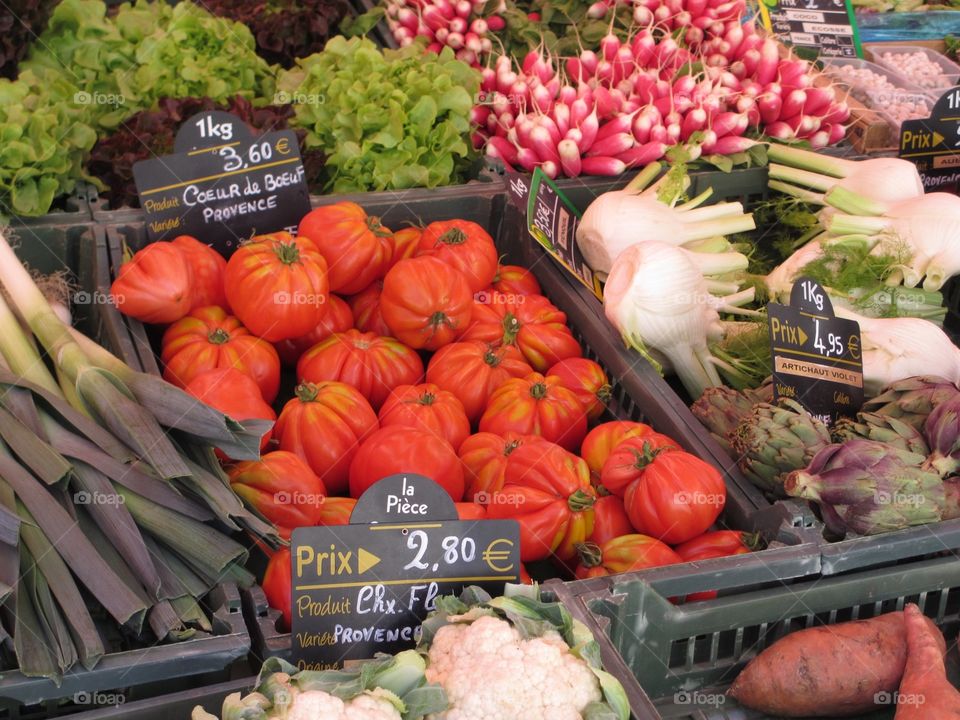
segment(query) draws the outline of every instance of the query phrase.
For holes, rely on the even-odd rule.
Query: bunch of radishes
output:
[[[669,32],[679,28],[689,28],[697,30],[701,39],[706,34],[720,35],[723,31],[723,24],[730,20],[739,20],[743,15],[746,8],[745,0],[599,0],[590,6],[587,12],[588,18],[603,19],[611,9],[617,6],[633,6],[633,21],[639,26],[649,26],[654,23],[661,29]]]
[[[624,42],[611,33],[601,40],[599,54],[588,50],[566,60],[562,71],[544,51],[531,51],[518,69],[503,55],[482,71],[482,91],[473,119],[478,126],[474,144],[512,168],[530,171],[539,166],[550,176],[613,175],[662,157],[669,146],[681,143],[696,144],[695,152],[726,155],[744,151],[752,142],[743,136],[751,126],[779,139],[802,138],[819,148],[842,139],[849,110],[835,99],[833,89],[813,87],[809,64],[803,60],[779,58],[777,42],[758,34],[753,25],[728,20],[724,32],[701,43],[695,52],[680,46],[671,35],[659,35],[646,27]]]
[[[456,53],[457,58],[472,65],[477,65],[480,59],[489,55],[493,46],[488,32],[502,30],[506,24],[498,14],[484,18],[479,16],[488,0],[386,0],[385,5],[387,21],[393,35],[402,48],[411,44],[416,37],[424,37],[429,41],[428,50],[438,52],[445,46],[451,47]]]

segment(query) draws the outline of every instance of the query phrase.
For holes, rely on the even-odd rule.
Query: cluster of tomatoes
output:
[[[392,232],[354,203],[343,202],[315,209],[302,219],[296,238],[285,232],[256,237],[240,246],[228,261],[213,249],[188,236],[148,245],[121,267],[112,288],[119,310],[148,322],[169,323],[160,346],[165,379],[235,419],[263,418],[276,422],[263,439],[261,460],[226,463],[234,490],[288,536],[294,527],[347,524],[356,498],[380,478],[397,473],[418,473],[436,480],[455,500],[461,519],[517,519],[521,529],[521,558],[524,563],[552,558],[579,578],[747,551],[739,533],[706,533],[725,505],[725,485],[717,470],[642,423],[615,421],[597,424],[610,398],[610,385],[601,366],[585,358],[561,311],[542,295],[535,276],[521,266],[500,266],[493,238],[473,221],[453,220]],[[289,552],[273,555],[264,582],[271,604],[289,611]],[[282,367],[295,369],[297,383],[292,396],[275,412]]]

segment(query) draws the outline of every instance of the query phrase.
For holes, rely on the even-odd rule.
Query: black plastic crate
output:
[[[199,705],[208,712],[219,716],[223,701],[228,695],[238,692],[245,694],[250,692],[256,684],[255,676],[177,692],[171,692],[152,698],[123,703],[118,705],[91,710],[72,716],[71,720],[187,720],[191,715],[193,708]]]
[[[743,708],[724,695],[732,681],[749,660],[784,635],[804,628],[866,618],[902,609],[907,602],[916,603],[952,640],[960,624],[960,565],[954,557],[928,559],[896,567],[860,571],[843,575],[829,575],[814,567],[785,581],[755,554],[625,574],[611,579],[608,587],[578,592],[574,584],[549,583],[546,588],[595,632],[606,665],[628,689],[635,717],[653,720],[779,720]],[[721,588],[717,599],[674,606],[670,599],[687,593]],[[948,654],[948,674],[955,682],[959,671],[956,647]],[[894,711],[885,709],[860,718],[864,720],[892,720]],[[614,654],[620,658],[620,664],[607,659]],[[740,584],[746,576],[751,578],[747,587]]]
[[[90,222],[92,218],[91,198],[95,199],[98,194],[95,187],[87,183],[80,183],[77,188],[72,194],[58,198],[54,202],[54,206],[47,214],[34,217],[20,216],[14,215],[7,218],[10,228],[24,232],[35,229],[53,226],[58,226],[65,230],[66,228]],[[2,207],[0,214],[7,209]]]

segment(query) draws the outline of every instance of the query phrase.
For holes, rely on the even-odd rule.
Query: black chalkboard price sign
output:
[[[926,191],[951,191],[960,185],[960,86],[945,92],[935,104],[930,118],[907,120],[902,123],[899,140],[899,157],[911,160],[916,164]]]
[[[466,585],[477,585],[494,594],[502,594],[504,583],[519,581],[519,526],[515,520],[459,521],[451,498],[437,483],[420,475],[396,475],[380,480],[359,499],[348,526],[297,528],[291,536],[293,658],[300,669],[329,669],[342,667],[345,660],[370,658],[377,652],[394,653],[414,646],[419,636],[421,622],[434,607],[437,597],[459,593]]]
[[[848,58],[863,57],[854,11],[849,0],[761,0],[759,6],[765,27],[783,41],[801,50],[800,55],[815,57],[837,57]]]
[[[220,111],[199,113],[182,124],[175,141],[175,154],[137,162],[133,171],[150,241],[167,240],[183,234],[192,235],[228,255],[239,242],[254,235],[284,230],[294,231],[300,220],[310,209],[309,192],[295,132],[288,130],[267,133],[255,137],[238,117]]]
[[[770,339],[772,348],[775,398],[788,397],[798,402],[812,414],[829,424],[841,416],[853,416],[859,410],[864,400],[860,325],[852,320],[835,317],[830,299],[821,286],[811,278],[801,277],[793,282],[790,306],[770,303],[767,308]]]

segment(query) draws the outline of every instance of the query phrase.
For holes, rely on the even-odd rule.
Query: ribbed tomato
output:
[[[673,548],[684,562],[689,562],[750,553],[757,548],[759,540],[758,536],[737,531],[723,530],[705,533]],[[692,602],[711,599],[717,597],[717,592],[712,590],[686,595],[685,601]]]
[[[532,585],[533,581],[527,569],[523,563],[521,563],[519,569],[519,582],[523,584]]]
[[[376,280],[361,292],[350,297],[348,301],[352,314],[354,327],[362,332],[370,332],[383,336],[388,336],[392,334],[383,319],[380,306],[380,299],[383,288],[383,280]]]
[[[629,534],[614,538],[602,544],[585,543],[577,548],[580,562],[574,575],[579,579],[583,579],[675,564],[683,561],[669,546],[654,538],[640,534]]]
[[[416,256],[434,256],[458,270],[464,275],[471,294],[476,293],[490,285],[496,273],[498,262],[498,254],[492,238],[479,224],[470,221],[455,219],[443,221],[434,222],[425,227],[419,239]]]
[[[726,503],[726,488],[722,477],[717,469],[694,455],[681,451],[658,453],[643,470],[639,478],[629,485],[624,495],[624,504],[632,525],[640,532],[656,537],[670,544],[684,543],[705,532],[716,520]]]
[[[437,351],[429,361],[426,373],[427,381],[453,393],[459,398],[471,423],[478,422],[484,411],[493,392],[510,378],[525,377],[533,371],[530,365],[525,361],[517,348],[512,346],[493,347],[482,342],[458,342],[446,346]]]
[[[600,417],[606,408],[612,397],[612,389],[608,379],[602,367],[594,361],[586,358],[579,357],[565,359],[554,365],[545,374],[560,377],[562,384],[577,394],[586,409],[588,420],[594,420]]]
[[[377,417],[367,401],[356,389],[343,383],[329,381],[316,384],[304,383],[297,387],[295,397],[286,403],[273,430],[281,449],[293,452],[302,458],[321,479],[331,494],[341,494],[347,491],[350,464],[362,442],[379,428]]]
[[[383,275],[390,263],[393,252],[392,232],[380,224],[379,218],[367,215],[358,204],[344,201],[316,208],[310,211],[300,222],[298,234],[312,239],[327,263],[330,290],[344,294],[353,294],[361,291],[373,281]]]
[[[620,536],[636,532],[627,515],[622,499],[614,495],[599,496],[594,506],[595,516],[594,529],[589,540],[598,545],[602,545],[608,541]]]
[[[509,432],[502,436],[487,432],[481,432],[470,436],[460,445],[458,454],[464,466],[466,482],[466,498],[485,505],[489,502],[491,493],[502,489],[505,479],[506,467],[510,456],[522,443],[530,441],[535,442],[543,440],[539,437],[519,435]]]
[[[393,233],[392,240],[393,246],[392,265],[402,260],[414,257],[418,248],[420,238],[422,233],[422,229],[417,227],[407,227]]]
[[[315,525],[319,517],[319,508],[325,503],[327,491],[322,482],[302,459],[294,453],[281,450],[265,454],[260,460],[235,463],[227,468],[231,487],[244,502],[258,511],[268,520],[278,526],[290,529]]]
[[[161,341],[161,359],[164,365],[163,377],[169,382],[182,388],[201,372],[215,368],[232,367],[248,375],[256,381],[266,402],[270,403],[276,398],[280,379],[280,364],[278,354],[271,344],[251,334],[236,317],[228,315],[225,310],[217,306],[207,306],[193,311],[167,328]]]
[[[291,601],[293,584],[292,579],[292,564],[290,547],[282,547],[271,556],[264,575],[262,586],[268,603],[270,607],[282,613],[284,629],[289,630],[292,622],[292,612]]]
[[[347,331],[353,327],[353,315],[347,302],[335,295],[328,295],[327,311],[323,318],[313,330],[305,335],[298,338],[277,341],[274,345],[283,364],[290,367],[295,367],[301,355],[314,345],[335,333]]]
[[[681,451],[679,445],[669,437],[655,432],[647,433],[621,441],[609,455],[601,470],[600,482],[604,489],[610,493],[623,497],[630,485],[641,478],[647,467],[661,454]]]
[[[363,333],[352,329],[343,333],[334,334],[316,345],[302,355],[297,366],[298,378],[309,382],[338,381],[355,387],[370,403],[375,410],[379,409],[394,387],[407,384],[416,384],[422,381],[424,369],[419,355],[413,350],[394,338],[377,336],[371,333]]]
[[[192,283],[192,299],[191,310],[211,305],[217,305],[229,311],[229,305],[227,301],[224,286],[226,259],[215,249],[191,236],[181,235],[170,241],[181,250],[191,269]]]
[[[252,419],[260,419],[272,422],[276,420],[277,416],[272,407],[264,401],[259,387],[251,377],[231,367],[207,370],[199,373],[184,388],[186,392],[239,422]],[[272,429],[264,434],[261,443],[261,452],[267,448],[272,434]],[[217,455],[226,458],[218,449]]]
[[[378,414],[381,427],[401,425],[421,430],[435,435],[446,440],[456,450],[470,434],[470,423],[459,400],[454,394],[444,390],[430,382],[418,385],[402,385],[394,389],[381,408]]]
[[[582,351],[566,324],[566,315],[541,295],[518,296],[514,297],[496,292],[489,295],[483,294],[474,303],[470,323],[460,340],[477,340],[493,344],[515,344],[534,369],[541,373],[563,359],[580,356]]]
[[[610,454],[620,442],[631,437],[641,436],[653,432],[652,428],[642,423],[618,420],[600,424],[589,431],[581,446],[580,454],[587,462],[593,476],[598,479],[603,466]]]
[[[519,434],[538,435],[569,450],[577,449],[584,438],[587,428],[587,420],[584,408],[574,392],[562,386],[559,378],[540,375],[536,371],[523,378],[513,378],[503,383],[492,395],[479,423],[479,431],[500,434],[512,431]]]
[[[545,559],[552,553],[562,560],[571,560],[576,554],[575,546],[586,541],[593,531],[595,492],[589,481],[589,471],[584,461],[556,444],[543,440],[523,443],[512,452],[506,470],[503,488],[491,494],[487,512],[489,519],[516,519],[520,525],[521,561],[526,562]]]
[[[468,520],[483,520],[487,519],[487,515],[485,507],[474,502],[465,501],[455,503],[459,520],[463,521]]]
[[[394,474],[413,473],[422,475],[433,480],[443,487],[455,502],[462,501],[464,490],[464,479],[462,465],[454,450],[446,441],[431,434],[412,428],[396,425],[381,429],[369,436],[355,456],[350,467],[350,496],[358,498],[377,481]]]
[[[541,287],[532,272],[520,266],[508,265],[500,265],[492,283],[493,290],[509,295],[542,295]]]
[[[133,255],[131,259],[121,265],[111,286],[111,297],[121,313],[148,323],[171,323],[185,316],[191,309],[193,302],[193,282],[191,265],[181,247],[165,242],[155,242],[147,245]]]
[[[329,526],[348,525],[350,518],[356,504],[355,498],[341,497],[332,497],[328,496],[323,504],[319,509],[319,514],[316,524],[322,526]]]
[[[436,350],[456,340],[470,322],[473,298],[462,273],[438,258],[425,256],[401,261],[390,269],[385,278],[380,299],[380,312],[392,335],[413,348]]]
[[[327,310],[328,284],[326,261],[312,241],[303,237],[294,237],[285,231],[256,237],[240,246],[228,260],[225,278],[226,296],[234,313],[252,333],[272,342],[302,336],[313,330],[321,321]]]

